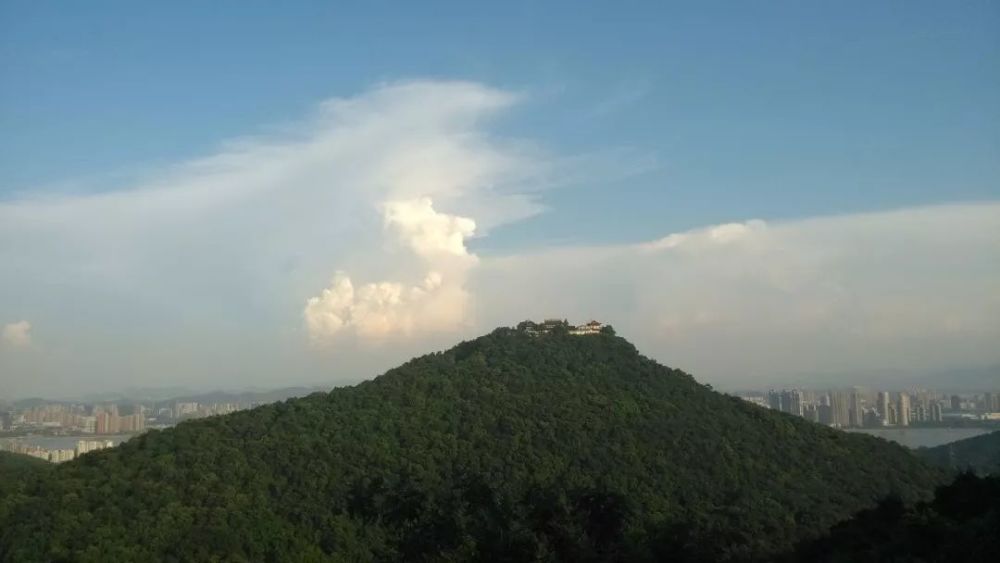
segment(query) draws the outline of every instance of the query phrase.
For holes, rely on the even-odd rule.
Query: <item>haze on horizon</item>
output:
[[[406,6],[386,22],[362,8],[247,6],[224,17],[190,6],[96,9],[7,4],[0,12],[0,296],[0,398],[40,395],[54,397],[142,387],[235,388],[357,383],[407,359],[530,317],[608,321],[643,353],[719,387],[760,387],[776,382],[855,385],[874,378],[882,385],[932,379],[941,387],[965,385],[959,374],[1000,374],[1000,72],[1000,9],[990,4],[885,3],[882,7],[859,2],[851,8],[775,4],[761,13],[651,4],[636,12],[525,3],[470,14],[457,2],[428,11]]]

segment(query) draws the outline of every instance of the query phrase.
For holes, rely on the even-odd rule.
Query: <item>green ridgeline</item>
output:
[[[416,358],[365,383],[228,415],[183,423],[169,430],[149,432],[114,449],[96,452],[37,474],[20,491],[0,498],[0,559],[11,561],[177,561],[564,560],[741,560],[767,558],[824,534],[831,526],[892,493],[909,502],[928,497],[947,472],[925,463],[901,446],[867,436],[838,431],[712,391],[684,372],[656,364],[610,330],[598,335],[573,336],[561,331],[535,336],[504,328],[448,350]]]

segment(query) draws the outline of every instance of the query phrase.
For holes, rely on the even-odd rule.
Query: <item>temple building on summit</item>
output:
[[[569,334],[574,335],[588,335],[599,334],[609,326],[593,319],[587,323],[576,326],[570,325],[568,321],[564,319],[545,319],[542,323],[536,323],[529,320],[523,321],[516,326],[517,330],[521,331],[533,336],[555,332],[564,331]]]

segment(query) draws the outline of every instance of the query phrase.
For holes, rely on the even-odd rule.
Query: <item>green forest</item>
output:
[[[825,537],[802,545],[788,560],[833,563],[884,562],[994,562],[1000,553],[1000,477],[993,476],[982,478],[970,472],[958,475],[954,482],[937,490],[932,501],[907,506],[896,496],[885,497],[875,508],[862,511],[847,521],[837,525]]]
[[[928,506],[935,488],[951,480],[948,472],[885,440],[838,431],[717,393],[684,372],[655,363],[614,333],[576,337],[559,332],[533,337],[514,329],[503,328],[445,351],[416,358],[368,382],[229,415],[182,423],[172,429],[148,432],[114,449],[94,452],[48,470],[21,472],[0,490],[0,561],[451,561],[480,559],[518,561],[745,561],[777,559],[829,538],[831,527],[889,498],[906,507]]]

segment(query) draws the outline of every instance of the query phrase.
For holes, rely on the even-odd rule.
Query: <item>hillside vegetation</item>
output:
[[[973,437],[930,448],[922,448],[917,450],[917,454],[924,459],[934,464],[944,467],[957,470],[971,470],[982,475],[993,474],[1000,475],[1000,431]]]
[[[53,467],[47,461],[26,455],[4,451],[0,451],[0,498],[20,490],[25,484],[26,480],[41,471],[47,471]]]
[[[789,561],[861,563],[893,561],[932,562],[996,562],[1000,551],[1000,477],[981,478],[972,473],[962,473],[952,483],[937,490],[932,501],[907,506],[897,497],[887,497],[874,508],[863,511],[851,519],[834,527],[829,535],[803,545]]]
[[[0,560],[144,561],[439,560],[738,560],[767,557],[825,533],[831,525],[893,493],[910,502],[927,496],[945,475],[898,446],[871,437],[837,431],[714,392],[687,374],[642,357],[628,341],[611,335],[577,336],[554,334],[532,337],[512,329],[499,329],[488,335],[411,361],[365,383],[234,414],[183,423],[170,430],[149,432],[115,449],[95,452],[40,474],[18,492],[0,497]]]

